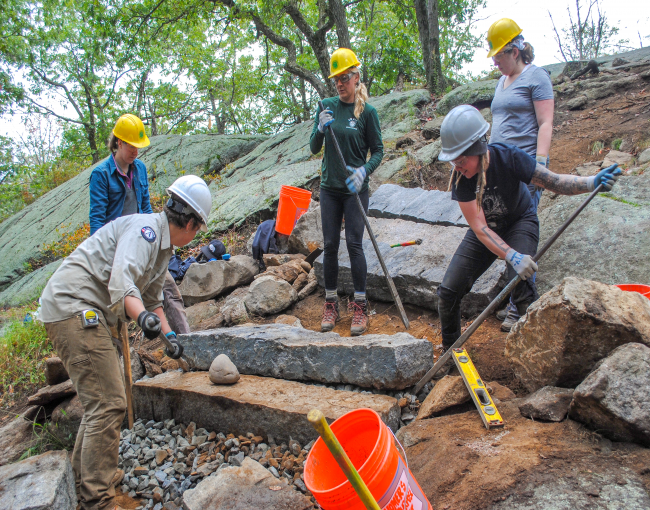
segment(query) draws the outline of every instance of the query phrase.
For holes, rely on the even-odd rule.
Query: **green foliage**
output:
[[[67,437],[62,437],[58,429],[58,425],[51,422],[47,422],[43,424],[33,422],[33,434],[35,438],[30,447],[23,453],[19,459],[21,461],[31,457],[40,455],[48,451],[61,450],[71,451],[74,447],[75,439],[70,433]]]
[[[622,139],[615,139],[612,143],[612,149],[615,150],[620,150],[620,148],[622,144]]]

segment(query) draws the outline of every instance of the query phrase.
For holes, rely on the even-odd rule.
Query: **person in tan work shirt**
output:
[[[40,318],[45,324],[46,331],[69,374],[84,409],[84,414],[76,440],[72,461],[82,510],[119,509],[114,501],[116,485],[124,474],[117,468],[120,431],[126,408],[125,390],[117,350],[112,340],[110,329],[119,320],[136,319],[147,338],[154,339],[162,332],[175,344],[176,338],[163,313],[163,285],[174,246],[184,246],[192,240],[199,229],[205,231],[212,202],[209,188],[200,177],[189,175],[177,179],[167,191],[170,197],[161,214],[136,214],[118,218],[104,226],[79,246],[62,264],[49,281],[42,294]]]

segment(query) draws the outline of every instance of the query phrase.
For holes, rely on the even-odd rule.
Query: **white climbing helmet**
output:
[[[452,161],[456,159],[460,156],[477,141],[486,134],[490,126],[477,109],[469,105],[459,105],[450,111],[444,119],[441,126],[440,135],[442,146],[442,150],[438,158],[441,161]]]
[[[177,179],[166,191],[168,195],[172,197],[166,205],[171,209],[182,214],[194,213],[201,218],[202,222],[200,230],[206,232],[208,219],[212,204],[212,200],[210,191],[206,183],[200,177],[193,175],[186,175]],[[173,200],[173,194],[184,202],[184,204],[177,201]]]

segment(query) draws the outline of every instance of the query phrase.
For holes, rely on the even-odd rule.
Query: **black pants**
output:
[[[354,195],[345,194],[321,188],[320,193],[320,199],[322,226],[324,241],[324,277],[326,290],[337,290],[338,270],[338,255],[340,240],[341,227],[345,216],[345,238],[351,265],[351,270],[355,292],[366,292],[367,266],[362,244],[365,226]],[[369,194],[367,190],[358,195],[366,213],[368,212]]]
[[[469,292],[475,282],[491,265],[497,258],[477,237],[473,231],[469,229],[454,255],[441,284],[438,288],[438,311],[441,322],[443,346],[449,348],[461,335],[461,313],[460,306],[462,298]],[[532,255],[536,254],[539,238],[539,223],[536,216],[529,216],[519,220],[506,231],[497,233],[510,247],[523,254]],[[539,298],[535,285],[531,278],[519,283],[512,292],[513,301],[520,315],[524,314],[528,306]],[[507,273],[508,281],[512,280],[518,273],[507,263]]]

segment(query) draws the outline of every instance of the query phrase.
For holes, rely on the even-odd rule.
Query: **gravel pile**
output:
[[[174,510],[182,507],[182,494],[187,490],[195,487],[204,478],[228,466],[240,466],[246,456],[259,462],[277,478],[284,477],[297,489],[311,497],[303,482],[303,465],[313,441],[304,447],[294,440],[278,445],[270,435],[265,442],[263,437],[249,433],[245,436],[210,432],[202,428],[197,429],[193,422],[187,426],[177,424],[173,419],[163,422],[136,420],[133,429],[122,430],[119,452],[119,466],[126,473],[121,486],[122,492],[133,498],[144,498],[149,501],[139,509]]]

